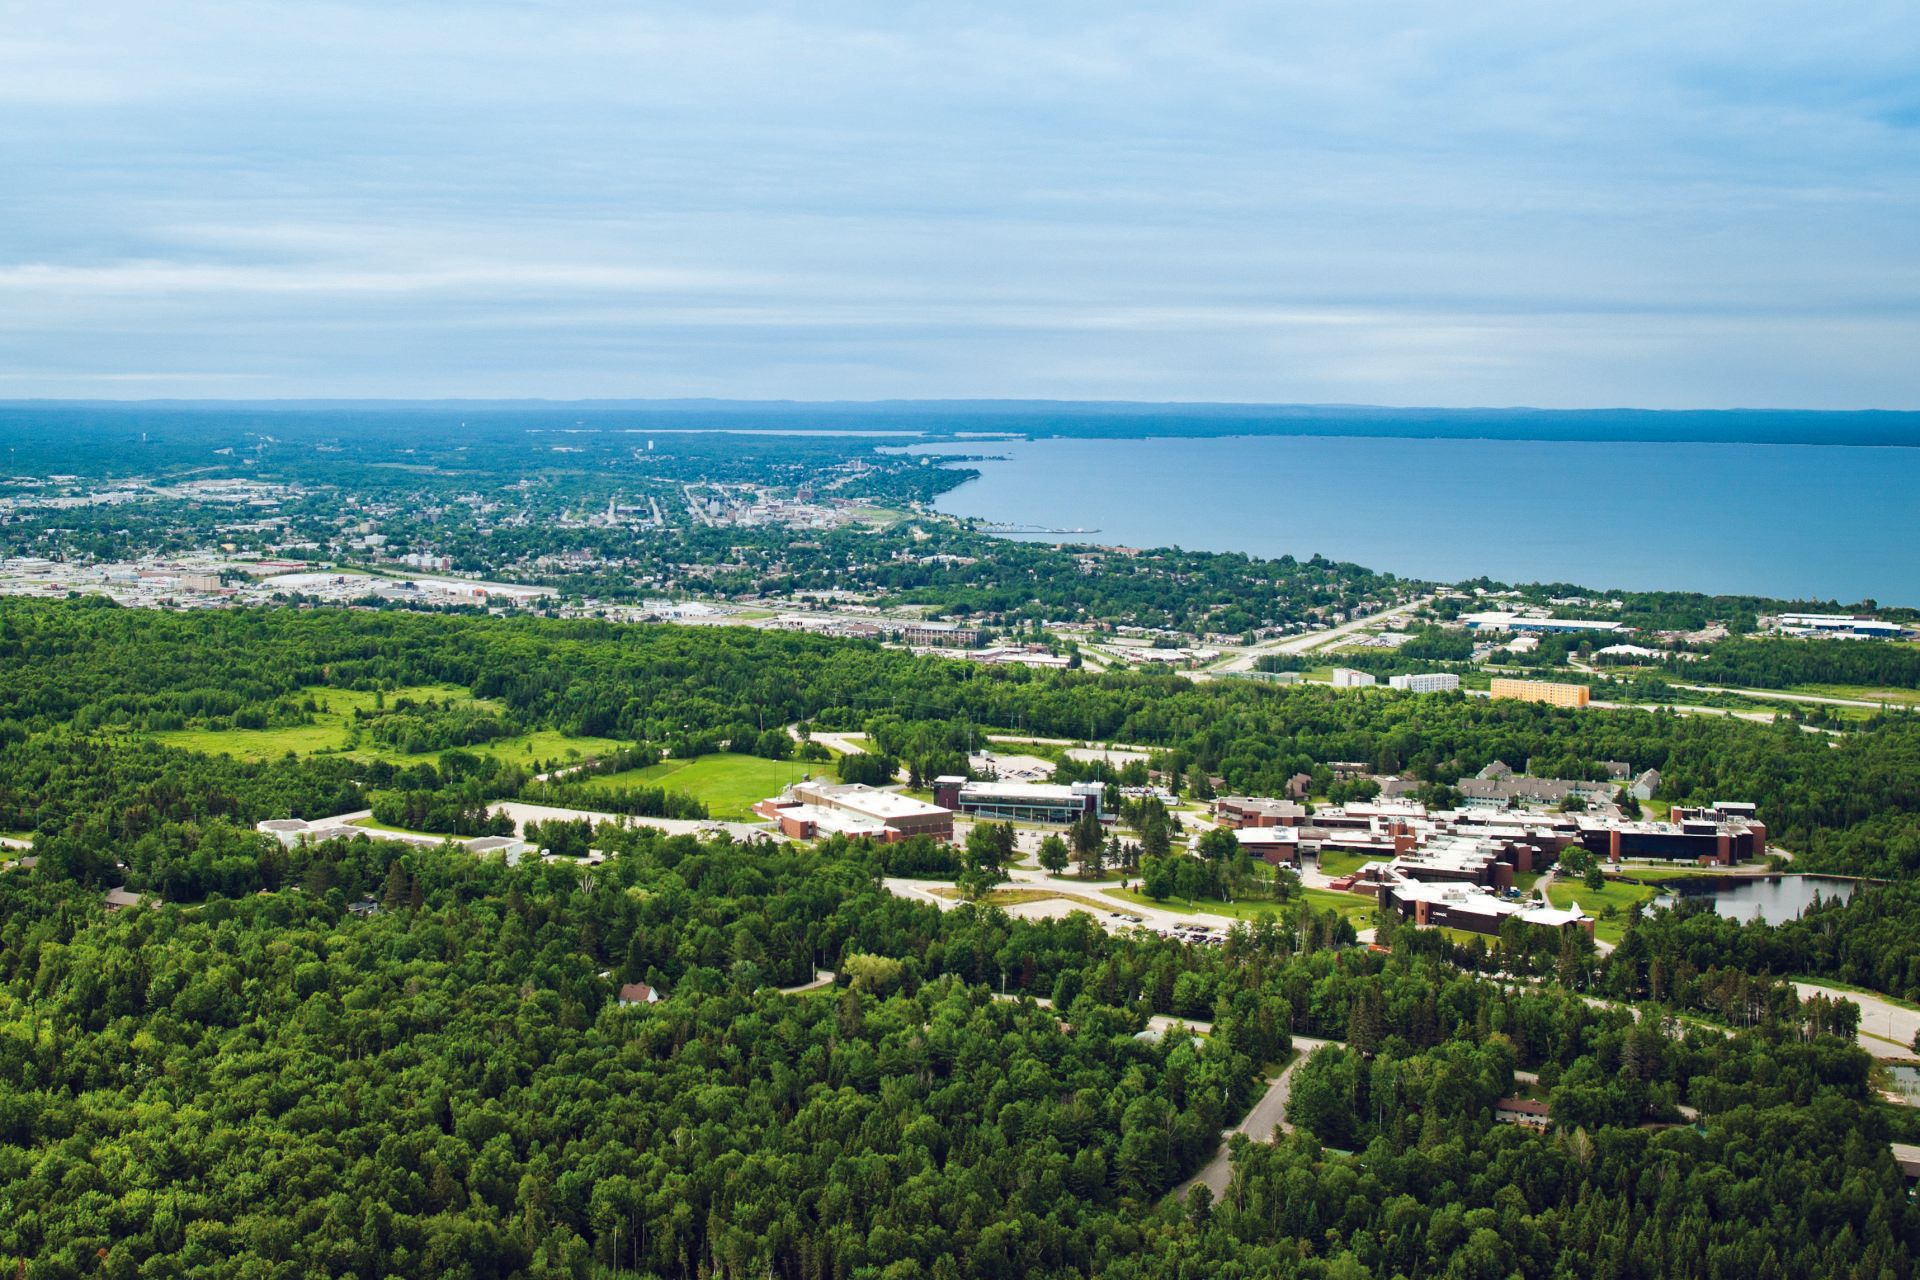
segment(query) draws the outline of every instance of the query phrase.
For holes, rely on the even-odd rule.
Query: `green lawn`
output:
[[[1334,910],[1350,920],[1356,929],[1368,928],[1373,922],[1375,903],[1371,897],[1351,893],[1309,888],[1302,890],[1305,901],[1317,911]]]
[[[1843,685],[1812,684],[1795,686],[1792,692],[1813,695],[1910,706],[1920,706],[1920,691],[1898,688]]]
[[[1689,864],[1678,865],[1645,866],[1629,862],[1621,864],[1620,871],[1622,876],[1648,884],[1657,884],[1669,881],[1718,874],[1714,869]]]
[[[1578,879],[1569,880],[1557,878],[1547,889],[1548,899],[1554,906],[1564,908],[1576,902],[1588,915],[1596,918],[1595,937],[1602,941],[1618,942],[1623,935],[1626,915],[1634,904],[1649,902],[1659,891],[1651,886],[1634,885],[1611,877],[1600,891],[1592,890]],[[1607,905],[1615,907],[1616,915],[1610,920],[1598,918]]]
[[[261,730],[221,730],[189,729],[154,733],[151,738],[165,745],[211,755],[223,754],[246,760],[273,759],[292,753],[299,756],[342,751],[357,758],[409,763],[437,759],[439,753],[407,754],[366,740],[349,749],[354,710],[372,710],[377,695],[371,691],[313,687],[302,690],[320,706],[313,723]],[[555,730],[543,729],[465,749],[473,754],[528,763],[585,758],[618,748],[619,743],[607,738],[570,736]],[[453,685],[422,685],[386,691],[388,706],[402,698],[473,704],[498,710],[498,703],[474,698],[468,690]]]
[[[464,839],[468,837],[456,837],[448,834],[426,832],[385,823],[370,817],[355,820],[351,825],[373,832],[384,832],[403,835],[422,836],[438,839]]]
[[[1378,859],[1367,855],[1338,851],[1323,851],[1319,855],[1318,865],[1321,872],[1327,876],[1335,878],[1356,872],[1363,866]]]
[[[1286,905],[1258,899],[1231,903],[1219,900],[1172,897],[1157,901],[1136,889],[1110,889],[1102,891],[1103,896],[1122,900],[1142,906],[1168,911],[1202,913],[1249,921],[1278,914],[1285,909]]]
[[[808,776],[830,780],[835,776],[831,763],[770,760],[753,756],[719,753],[685,760],[668,760],[646,768],[625,771],[591,780],[591,786],[660,786],[695,797],[704,803],[713,817],[724,819],[749,819],[752,805],[780,793],[787,786]]]

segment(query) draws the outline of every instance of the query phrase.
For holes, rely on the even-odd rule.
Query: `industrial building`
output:
[[[956,775],[945,775],[934,780],[935,803],[975,819],[1065,824],[1079,820],[1085,814],[1103,815],[1105,783],[1079,782],[1064,785],[1028,782],[973,781]]]
[[[1540,615],[1503,611],[1491,611],[1461,615],[1459,620],[1469,631],[1483,631],[1538,634],[1567,633],[1609,634],[1629,630],[1619,621],[1553,618]]]
[[[953,836],[953,809],[862,784],[807,781],[795,784],[779,797],[756,804],[755,812],[774,822],[782,834],[794,839],[812,839],[834,834],[892,842],[919,835],[950,841]]]
[[[1490,696],[1495,699],[1512,699],[1543,703],[1559,707],[1575,708],[1588,706],[1590,698],[1590,687],[1583,685],[1496,677],[1490,683]]]
[[[1775,619],[1775,630],[1788,635],[1867,639],[1872,638],[1895,639],[1905,633],[1901,625],[1859,615],[1835,615],[1804,613],[1785,613]]]

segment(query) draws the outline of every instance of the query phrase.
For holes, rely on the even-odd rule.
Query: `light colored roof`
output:
[[[1520,919],[1525,923],[1557,927],[1572,924],[1586,919],[1586,913],[1574,902],[1564,909],[1545,906],[1527,908],[1519,913]]]
[[[984,781],[971,781],[961,789],[965,795],[986,798],[1028,798],[1063,801],[1077,800],[1090,793],[1075,787],[1101,784],[1066,784]]]
[[[887,829],[883,822],[845,809],[809,804],[781,805],[779,811],[782,817],[811,823],[819,831],[826,834],[842,834],[853,837],[883,835]]]

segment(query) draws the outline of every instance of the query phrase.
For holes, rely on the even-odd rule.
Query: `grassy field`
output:
[[[1684,879],[1716,874],[1715,870],[1692,865],[1670,866],[1646,866],[1630,863],[1623,863],[1620,869],[1623,876],[1648,884],[1657,884],[1679,879]]]
[[[1920,706],[1920,691],[1908,689],[1864,686],[1815,684],[1796,686],[1791,692],[1813,695],[1908,706]]]
[[[1263,900],[1252,900],[1230,903],[1221,900],[1172,897],[1157,902],[1141,891],[1133,889],[1110,889],[1102,891],[1104,896],[1126,901],[1140,906],[1178,913],[1186,912],[1201,913],[1249,921],[1279,914],[1286,905]]]
[[[439,753],[409,754],[367,741],[350,748],[354,711],[374,709],[375,692],[310,686],[301,693],[312,696],[320,708],[311,724],[259,730],[232,729],[226,730],[189,729],[154,733],[151,738],[165,745],[212,755],[224,754],[248,761],[340,751],[361,759],[381,759],[401,764],[437,759]],[[465,749],[473,754],[528,763],[586,758],[615,748],[621,744],[606,738],[571,736],[545,728]],[[451,685],[422,685],[386,691],[387,706],[402,698],[473,704],[496,710],[499,704],[474,698],[468,690]]]
[[[1596,917],[1595,937],[1602,941],[1618,942],[1623,935],[1626,915],[1633,905],[1650,901],[1659,892],[1655,887],[1630,884],[1610,877],[1603,889],[1596,891],[1588,888],[1581,881],[1556,879],[1547,889],[1548,900],[1555,906],[1564,908],[1576,902],[1589,915]],[[1598,918],[1605,907],[1610,905],[1617,910],[1612,920]]]
[[[1351,921],[1356,929],[1368,928],[1373,922],[1375,907],[1373,899],[1356,894],[1308,888],[1302,891],[1305,901],[1317,911],[1334,910]]]
[[[1320,871],[1327,876],[1337,878],[1357,871],[1369,862],[1379,860],[1367,855],[1337,851],[1322,851],[1319,856],[1318,865]]]
[[[808,776],[830,780],[835,776],[831,764],[815,762],[775,761],[753,756],[720,753],[683,760],[668,760],[646,768],[626,771],[591,780],[593,786],[660,786],[690,795],[704,803],[713,817],[723,819],[751,819],[751,805],[780,793],[785,787]]]
[[[980,901],[988,905],[1004,907],[1049,900],[1089,901],[1085,899],[1068,897],[1046,889],[1014,888],[994,888]],[[930,887],[926,891],[936,896],[952,900],[959,900],[963,895],[958,888]]]

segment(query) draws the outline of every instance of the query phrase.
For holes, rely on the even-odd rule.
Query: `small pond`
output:
[[[1680,899],[1691,901],[1708,898],[1717,914],[1748,921],[1758,918],[1774,925],[1798,917],[1817,898],[1824,901],[1849,899],[1859,883],[1849,879],[1812,875],[1721,876],[1706,875],[1665,883],[1662,894],[1654,900],[1654,906],[1670,906]]]

